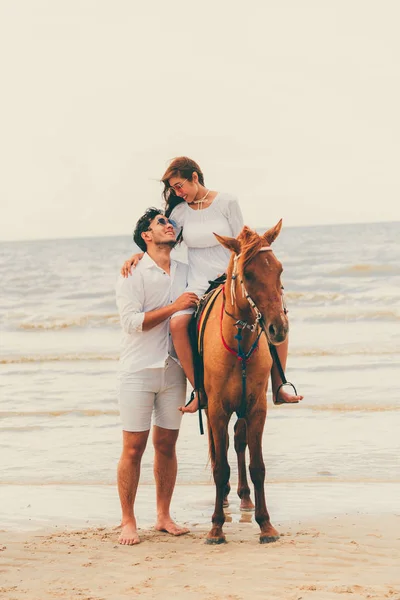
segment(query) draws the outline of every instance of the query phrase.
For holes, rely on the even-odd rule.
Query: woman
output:
[[[219,243],[212,232],[227,236],[237,237],[243,227],[243,218],[237,199],[232,195],[208,189],[205,185],[203,173],[196,162],[186,157],[178,157],[172,161],[161,180],[164,185],[163,195],[166,206],[165,213],[176,225],[179,231],[178,240],[182,239],[187,244],[189,269],[187,290],[201,297],[209,286],[209,282],[226,271],[231,253]],[[194,388],[193,356],[188,331],[188,326],[194,309],[188,309],[174,314],[169,325],[176,352],[187,377]],[[279,398],[275,398],[275,391],[282,382],[274,364],[271,374],[274,403],[297,403],[303,396],[291,395],[282,387],[279,392]],[[132,267],[142,255],[137,253],[124,263],[121,273],[126,277]],[[288,346],[287,342],[277,347],[283,369],[285,370]],[[198,399],[196,395],[194,400],[184,407],[181,407],[182,412],[196,412],[198,408]]]

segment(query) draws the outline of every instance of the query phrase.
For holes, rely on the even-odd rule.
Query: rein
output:
[[[223,286],[223,301],[221,306],[220,327],[220,333],[222,342],[225,348],[239,360],[241,361],[242,385],[242,394],[240,407],[236,412],[238,419],[243,418],[245,414],[246,410],[247,382],[247,363],[259,346],[259,341],[264,329],[260,327],[256,338],[248,352],[245,352],[241,344],[242,338],[242,330],[247,328],[254,332],[259,319],[252,325],[237,319],[234,325],[237,329],[237,333],[234,337],[237,341],[238,347],[237,352],[229,346],[224,338],[222,326],[224,312],[229,316],[234,319],[236,318],[225,310],[225,286]]]
[[[241,331],[246,328],[254,332],[256,324],[250,325],[246,322],[237,319],[234,325],[238,329],[238,333],[235,337],[238,341],[238,351],[236,351],[229,346],[226,341],[223,335],[222,325],[224,312],[229,316],[234,319],[236,318],[225,310],[225,290],[224,285],[222,289],[223,293],[223,302],[221,306],[220,327],[220,331],[222,343],[227,350],[234,355],[240,360],[245,362],[250,359],[253,353],[257,348],[259,339],[263,331],[261,327],[256,339],[247,353],[241,348],[240,343],[242,339]]]

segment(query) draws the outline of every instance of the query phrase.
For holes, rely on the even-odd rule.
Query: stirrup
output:
[[[278,396],[281,389],[285,386],[291,386],[291,387],[294,391],[295,395],[297,395],[297,391],[295,385],[290,382],[286,381],[285,383],[280,384],[276,391],[274,400],[274,393],[273,396],[273,402],[275,405],[290,404],[294,404],[299,402],[300,401],[291,402],[283,401],[278,399]]]

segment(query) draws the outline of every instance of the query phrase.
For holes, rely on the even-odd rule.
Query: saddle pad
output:
[[[193,315],[189,325],[189,333],[193,354],[194,375],[195,383],[195,388],[199,395],[199,401],[201,409],[207,407],[207,398],[204,389],[204,375],[203,352],[203,340],[206,323],[212,307],[216,298],[222,290],[222,285],[203,295],[200,300],[196,311]]]
[[[198,352],[202,357],[203,350],[202,346],[202,342],[204,334],[204,329],[210,313],[212,307],[217,297],[222,291],[222,285],[202,297],[199,304],[198,311],[196,312],[197,336],[197,346]]]

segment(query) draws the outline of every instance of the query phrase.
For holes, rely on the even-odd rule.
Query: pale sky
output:
[[[1,109],[0,114],[1,203],[0,240],[131,234],[134,223],[148,205],[161,205],[159,180],[170,158],[186,154],[201,164],[208,188],[237,194],[248,226],[270,226],[283,216],[285,226],[400,220],[400,35],[400,1],[387,0],[147,0],[0,0]]]

